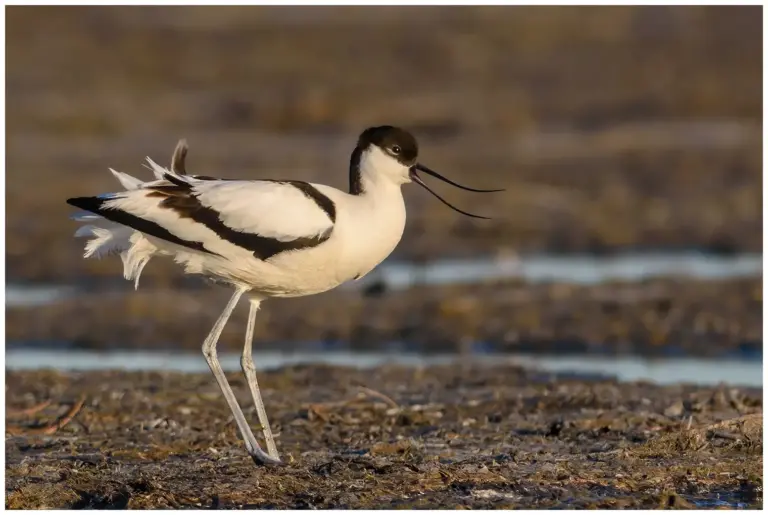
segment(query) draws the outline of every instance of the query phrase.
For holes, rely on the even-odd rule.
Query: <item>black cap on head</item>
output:
[[[414,136],[407,131],[401,128],[385,125],[386,126],[371,127],[362,132],[358,140],[357,146],[361,151],[371,145],[375,145],[381,148],[398,160],[403,166],[411,166],[416,163],[418,152],[418,145]]]
[[[495,192],[504,190],[484,190],[466,187],[451,180],[417,162],[418,152],[418,146],[415,138],[408,131],[394,126],[385,125],[367,128],[360,134],[357,145],[350,158],[350,194],[357,195],[363,193],[363,185],[360,170],[360,162],[363,152],[372,145],[377,146],[404,166],[408,168],[408,173],[411,179],[452,209],[467,216],[478,218],[487,218],[466,212],[457,208],[442,198],[435,192],[419,177],[418,172],[422,172],[461,189],[477,192]]]

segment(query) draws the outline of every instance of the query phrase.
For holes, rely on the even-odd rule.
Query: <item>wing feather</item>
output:
[[[236,231],[257,234],[283,242],[303,238],[324,236],[333,229],[334,221],[315,200],[291,183],[270,181],[200,181],[193,186],[194,194],[202,205],[217,212],[222,223]]]
[[[236,247],[247,250],[260,259],[267,259],[282,252],[316,246],[330,238],[335,223],[335,204],[309,183],[294,181],[254,181],[220,180],[183,175],[164,168],[148,158],[147,163],[158,180],[140,184],[133,183],[114,173],[126,187],[133,187],[128,191],[97,197],[70,199],[70,203],[113,221],[159,238],[203,252],[225,255]]]

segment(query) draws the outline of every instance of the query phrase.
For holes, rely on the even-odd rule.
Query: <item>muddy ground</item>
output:
[[[506,351],[532,353],[627,354],[662,357],[679,356],[762,358],[762,282],[759,277],[726,281],[706,281],[663,278],[639,282],[618,282],[589,286],[492,281],[485,284],[417,287],[398,291],[337,291],[296,299],[272,299],[264,303],[256,321],[255,346],[260,349],[291,350],[313,345],[312,350],[325,349],[383,350],[396,341],[412,352]],[[13,345],[57,345],[62,342],[79,347],[105,350],[117,348],[182,348],[197,351],[226,303],[231,292],[220,286],[173,290],[148,284],[134,292],[132,284],[122,281],[112,289],[79,294],[46,306],[6,308],[6,339]],[[240,350],[245,328],[248,303],[243,303],[235,312],[223,333],[220,350]],[[112,268],[122,266],[116,258]]]
[[[527,507],[632,508],[744,506],[762,508],[762,392],[758,389],[707,388],[682,385],[661,387],[646,383],[621,383],[562,377],[511,367],[456,366],[417,368],[384,367],[368,371],[322,366],[292,367],[260,374],[260,382],[285,467],[257,468],[245,453],[225,404],[210,374],[94,372],[87,373],[9,372],[6,376],[7,405],[18,410],[51,399],[54,404],[34,416],[16,416],[6,422],[6,508],[269,508],[508,508]],[[48,424],[82,396],[85,405],[72,421],[50,436],[31,435],[37,426]],[[228,374],[242,406],[251,406],[247,386],[240,373]]]
[[[295,178],[345,187],[348,156],[360,131],[369,125],[392,124],[409,127],[420,140],[422,162],[450,177],[477,187],[507,188],[504,194],[482,195],[439,189],[457,205],[495,218],[490,222],[462,217],[415,187],[406,188],[409,220],[398,256],[419,259],[515,251],[600,252],[638,248],[698,248],[724,253],[762,249],[761,183],[762,29],[759,7],[655,7],[593,8],[243,8],[9,7],[7,17],[7,275],[14,280],[69,282],[113,275],[111,265],[81,260],[82,241],[75,241],[65,198],[113,191],[117,186],[107,167],[141,175],[144,155],[164,163],[180,136],[189,139],[191,172],[238,178]],[[179,277],[172,266],[152,266],[144,274],[171,283]]]

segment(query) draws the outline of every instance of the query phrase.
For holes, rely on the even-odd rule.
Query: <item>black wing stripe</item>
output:
[[[68,199],[66,203],[84,210],[98,214],[108,220],[124,225],[151,236],[198,251],[216,255],[218,255],[206,249],[202,243],[184,240],[176,236],[161,226],[155,223],[136,216],[121,210],[104,208],[103,204],[111,199],[95,197],[79,197]]]
[[[163,174],[164,179],[174,184],[175,185],[185,187],[189,187],[189,184],[185,181],[177,178],[170,174],[166,173]]]
[[[184,183],[173,186],[162,186],[152,187],[153,192],[149,195],[162,195],[166,197],[158,206],[173,210],[180,218],[188,218],[207,227],[214,232],[221,238],[233,244],[252,252],[257,259],[266,260],[283,252],[297,250],[314,247],[329,239],[331,231],[311,237],[302,237],[289,241],[282,241],[272,238],[236,230],[228,226],[221,221],[219,212],[202,204],[192,192],[190,184]]]
[[[326,213],[333,224],[336,220],[336,208],[334,202],[312,185],[304,181],[295,181],[275,180],[265,179],[264,181],[290,185],[298,189],[308,198],[314,201],[318,207]],[[164,178],[168,181],[177,186],[191,189],[191,185],[185,181],[168,174],[164,174]],[[216,181],[239,180],[237,179],[222,179],[209,176],[199,175],[189,177],[191,177],[197,180],[210,181]]]
[[[332,223],[335,223],[336,219],[336,209],[333,201],[309,183],[301,181],[285,181],[286,184],[289,184],[300,190],[306,197],[314,201],[320,209],[322,209],[329,217]]]
[[[221,238],[233,244],[252,252],[257,259],[265,260],[283,252],[313,247],[322,243],[329,238],[330,234],[299,238],[289,241],[280,241],[274,238],[266,237],[257,234],[244,232],[233,229],[222,222],[217,211],[202,205],[196,197],[169,197],[160,203],[161,207],[172,209],[181,217],[187,217],[205,226],[216,233]]]

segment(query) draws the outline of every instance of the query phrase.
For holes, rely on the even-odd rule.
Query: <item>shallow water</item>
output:
[[[707,509],[729,508],[746,509],[751,509],[749,500],[743,498],[744,496],[739,492],[717,492],[705,497],[685,495],[683,497],[698,508]]]
[[[31,307],[45,305],[55,302],[75,293],[75,288],[64,286],[55,286],[21,285],[6,284],[5,291],[5,301],[7,307]]]
[[[758,254],[744,254],[728,257],[692,252],[680,253],[630,253],[601,257],[589,255],[570,255],[566,256],[544,255],[463,260],[445,260],[421,264],[390,261],[385,263],[363,280],[368,282],[383,281],[389,288],[404,288],[421,284],[430,285],[472,283],[496,279],[519,279],[531,282],[557,282],[581,284],[593,284],[612,280],[639,281],[660,276],[686,277],[696,279],[728,279],[760,275],[762,271],[762,256]]]
[[[743,386],[758,387],[762,385],[762,364],[760,360],[710,360],[691,358],[652,360],[630,357],[610,358],[586,357],[526,356],[506,354],[460,357],[454,354],[430,355],[407,353],[359,353],[339,351],[290,353],[258,352],[253,355],[257,368],[264,370],[303,363],[312,364],[326,364],[370,368],[386,364],[396,364],[408,366],[421,366],[472,361],[481,364],[517,364],[547,372],[568,373],[579,375],[613,377],[623,381],[645,380],[661,384],[687,383],[705,385],[724,383]],[[94,370],[111,369],[134,370],[163,370],[185,372],[203,372],[209,369],[201,354],[148,351],[120,351],[108,353],[84,350],[29,349],[15,348],[6,351],[6,368],[13,370],[51,368],[61,370]],[[240,369],[238,354],[226,353],[219,356],[224,370],[235,371]]]
[[[439,260],[421,264],[388,260],[366,277],[359,281],[346,284],[342,288],[363,288],[375,283],[382,283],[387,289],[402,289],[419,285],[469,284],[498,279],[519,279],[532,282],[557,282],[581,284],[593,284],[611,280],[638,281],[660,276],[688,277],[695,279],[727,279],[762,275],[762,256],[758,254],[744,254],[728,257],[692,252],[682,253],[629,253],[606,257],[572,255],[568,256],[540,255],[522,256],[518,258],[479,258],[463,260]],[[73,286],[39,286],[6,284],[6,307],[31,307],[55,302],[78,291]]]

